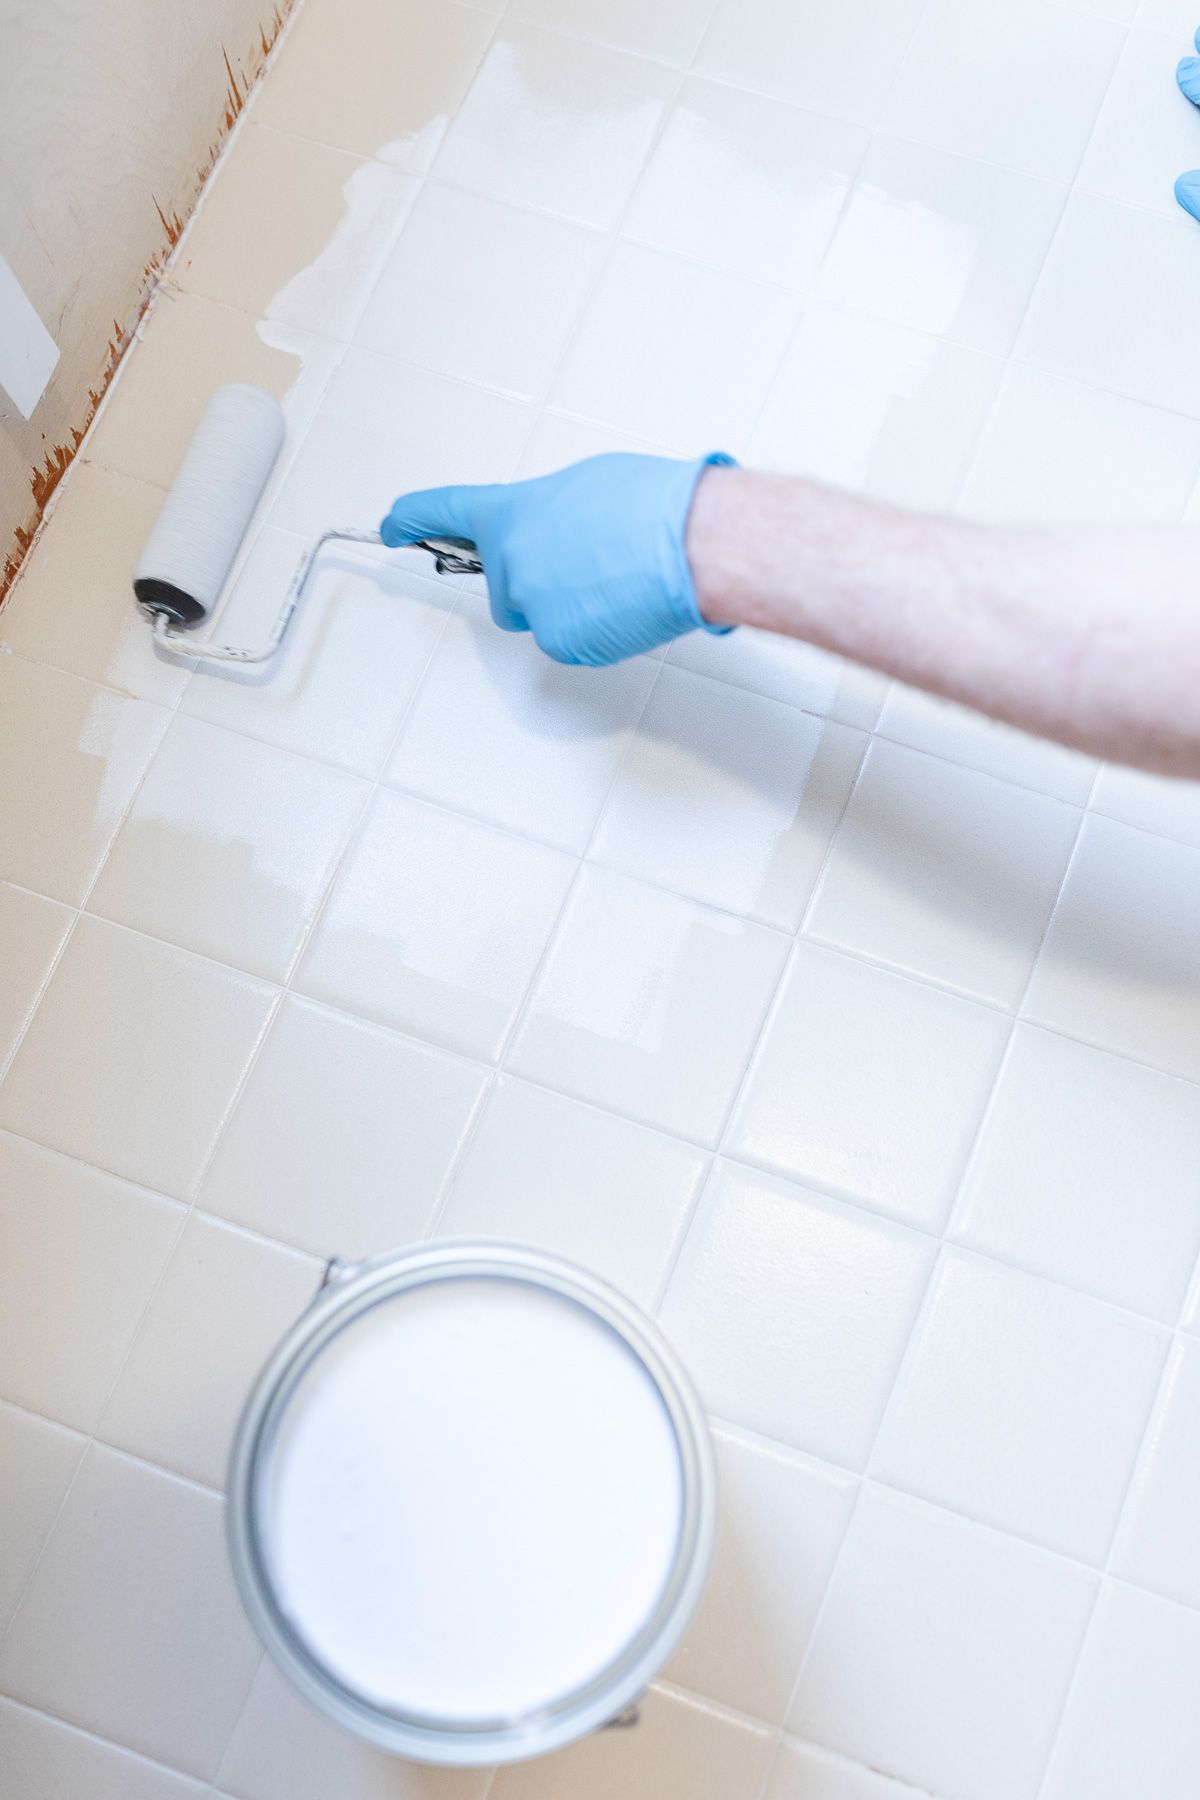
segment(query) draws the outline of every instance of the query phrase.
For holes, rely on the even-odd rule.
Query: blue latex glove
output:
[[[511,631],[530,630],[543,651],[558,662],[602,666],[646,651],[696,628],[720,632],[730,628],[707,625],[699,612],[683,538],[694,489],[706,466],[733,462],[721,452],[692,462],[630,454],[602,454],[542,478],[509,484],[445,487],[399,497],[380,527],[384,543],[392,548],[430,538],[466,538],[477,546],[486,576],[492,617],[497,625]]]
[[[1179,204],[1194,217],[1200,220],[1200,170],[1192,170],[1180,175],[1175,184],[1174,191]],[[1178,65],[1176,73],[1177,82],[1184,95],[1195,104],[1200,106],[1200,56],[1189,56],[1182,59]],[[1196,49],[1200,52],[1200,31],[1196,31]]]

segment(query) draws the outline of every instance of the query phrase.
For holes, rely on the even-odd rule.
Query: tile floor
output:
[[[730,452],[899,500],[1009,520],[1200,517],[1199,231],[1171,205],[1172,177],[1200,159],[1200,125],[1171,84],[1194,17],[1168,0],[574,0],[305,0],[241,126],[0,624],[0,1792],[14,1800],[959,1800],[1194,1800],[1200,1675],[1200,788],[1102,768],[784,641],[696,638],[611,672],[563,670],[490,627],[478,584],[438,580],[421,555],[330,554],[278,671],[210,673],[156,657],[128,596],[128,572],[209,388],[250,378],[284,397],[289,431],[224,608],[230,635],[261,633],[305,535],[321,522],[371,523],[405,486],[536,473],[605,447]],[[221,1468],[240,1398],[267,1345],[304,1304],[328,1254],[361,1255],[436,1232],[513,1234],[582,1259],[662,1315],[712,1410],[725,1509],[712,1588],[635,1733],[602,1735],[545,1764],[462,1776],[401,1767],[339,1736],[302,1708],[263,1661],[235,1600],[221,1542]]]

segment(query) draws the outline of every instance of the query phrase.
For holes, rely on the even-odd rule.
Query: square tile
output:
[[[452,115],[464,96],[494,30],[494,21],[483,12],[456,5],[427,6],[420,0],[393,0],[381,7],[376,0],[351,0],[335,9],[316,7],[292,21],[269,78],[255,96],[254,121],[422,174],[428,168]]]
[[[695,1378],[707,1408],[722,1418],[854,1469],[864,1466],[934,1258],[932,1241],[852,1207],[733,1164],[718,1165],[689,1233],[660,1310],[661,1323]]]
[[[22,772],[20,781],[6,781],[0,794],[0,877],[74,906],[82,902],[169,722],[170,714],[162,707],[129,698],[72,676],[10,656],[0,657],[0,766]]]
[[[328,1800],[335,1794],[354,1800],[485,1800],[491,1771],[424,1767],[396,1758],[363,1743],[327,1721],[303,1700],[267,1659],[263,1660],[221,1766],[220,1781],[232,1800]]]
[[[1200,1752],[1200,1716],[1193,1702],[1200,1677],[1200,1617],[1194,1612],[1115,1583],[1102,1592],[1043,1791],[1047,1800],[1074,1800],[1083,1793],[1091,1800],[1126,1800],[1131,1793],[1186,1796],[1192,1788]]]
[[[1079,185],[1118,200],[1164,212],[1172,212],[1176,204],[1173,191],[1175,176],[1197,163],[1195,107],[1175,88],[1171,78],[1180,56],[1191,50],[1191,44],[1169,32],[1135,29],[1129,32],[1078,172]]]
[[[1200,1197],[1195,1176],[1200,1163],[1200,1089],[1126,1059],[1020,1024],[995,1092],[955,1217],[953,1236],[991,1254],[1172,1325],[1178,1316],[1200,1248]]]
[[[181,705],[183,712],[364,776],[376,777],[459,593],[452,582],[415,573],[402,561],[346,544],[325,548],[317,562],[278,661],[260,668],[199,666]],[[266,525],[259,532],[213,629],[219,641],[253,645],[266,641],[308,540]]]
[[[419,186],[415,176],[258,123],[259,105],[240,131],[182,243],[173,278],[180,288],[251,314],[342,339],[349,337],[411,208]]]
[[[498,1056],[541,957],[577,866],[572,858],[406,797],[379,792],[346,859],[302,960],[295,984],[308,995],[484,1059]]]
[[[592,866],[580,875],[516,1036],[509,1061],[514,1072],[701,1143],[715,1144],[781,972],[788,947],[783,937]]]
[[[863,126],[803,110],[698,77],[687,78],[636,191],[622,229],[630,237],[745,277],[808,291],[817,274],[869,138]]]
[[[1091,1563],[1104,1564],[1165,1360],[1166,1334],[1115,1309],[1051,1283],[951,1249],[939,1264],[879,1438],[871,1470],[882,1479],[992,1525]]]
[[[1005,1007],[1016,1007],[1024,992],[1078,832],[1079,812],[1060,802],[879,739],[869,754],[805,924],[814,936]]]
[[[275,981],[285,979],[370,790],[358,779],[197,720],[178,716],[171,724],[100,873],[89,903],[92,911],[112,921]]]
[[[800,300],[780,290],[759,286],[720,271],[701,268],[634,244],[621,243],[608,262],[551,390],[553,405],[692,455],[721,447],[736,455],[743,451],[799,317]]]
[[[986,67],[981,66],[980,18],[976,10],[951,0],[932,0],[921,18],[883,114],[884,127],[909,138],[1067,183],[1075,174],[1126,36],[1116,23],[1094,18],[1084,25],[1077,14],[1046,0],[1013,0],[989,23]],[[1061,79],[1066,66],[1073,72],[1069,85]]]
[[[1034,1800],[1092,1605],[1094,1581],[1077,1567],[942,1512],[869,1487],[852,1522],[793,1708],[792,1726],[803,1735],[930,1792],[969,1794],[973,1800]]]
[[[5,1133],[0,1135],[0,1216],[6,1253],[0,1263],[0,1391],[10,1400],[82,1431],[92,1431],[131,1345],[146,1306],[167,1263],[183,1222],[182,1208],[109,1176]]]
[[[601,42],[616,48],[678,64],[688,64],[697,46],[715,0],[658,0],[650,8],[633,0],[511,0],[507,16]]]
[[[758,92],[874,125],[921,10],[920,0],[845,0],[836,7],[810,8],[776,4],[774,0],[721,0],[695,61],[697,71]]]
[[[970,517],[1003,524],[1176,523],[1182,515],[1200,463],[1200,427],[1195,420],[1013,362],[1007,369],[959,500],[959,510]]]
[[[446,483],[507,480],[533,418],[530,410],[518,402],[352,347],[331,381],[312,424],[280,488],[270,521],[311,541],[313,520],[373,529],[401,493]]]
[[[726,1143],[730,1152],[933,1232],[943,1227],[1006,1043],[1009,1026],[1000,1014],[802,940],[796,951],[731,1123]]]
[[[1091,802],[1092,810],[1148,832],[1200,849],[1200,782],[1157,776],[1119,765],[1105,765],[1101,770]]]
[[[1018,338],[1015,353],[1022,362],[1194,418],[1200,417],[1200,372],[1179,355],[1195,322],[1190,299],[1200,281],[1200,236],[1185,215],[1162,216],[1078,189],[1070,198]],[[1163,73],[1163,108],[1174,104],[1170,71]]]
[[[470,92],[450,126],[437,163],[438,175],[496,197],[599,226],[615,226],[632,189],[677,81],[673,71],[638,58],[513,21],[498,30]]]
[[[289,996],[277,1013],[202,1185],[199,1202],[207,1211],[327,1259],[336,1254],[355,1260],[385,1251],[420,1236],[428,1224],[446,1176],[471,1123],[485,1081],[482,1070],[376,1027]]]
[[[1025,1010],[1032,1019],[1195,1080],[1200,1080],[1200,907],[1200,850],[1166,842],[1096,815],[1087,819],[1029,991]]]
[[[0,1537],[5,1549],[0,1571],[0,1630],[4,1630],[36,1565],[38,1557],[81,1460],[87,1442],[81,1435],[0,1401]],[[5,1760],[9,1756],[4,1724],[0,1722],[0,1740],[6,1743]]]
[[[204,1800],[207,1790],[204,1785],[9,1700],[0,1699],[0,1737],[5,1747],[6,1767],[14,1782],[14,1793],[56,1800]]]
[[[630,874],[791,932],[797,928],[851,791],[867,741],[864,734],[726,684],[668,666],[662,672],[607,800],[589,854]]]
[[[806,314],[776,385],[748,444],[747,461],[776,472],[811,477],[894,504],[942,511],[953,504],[1004,367],[996,360],[877,319],[816,305]]]
[[[388,261],[355,334],[361,346],[528,400],[540,399],[548,387],[572,326],[598,271],[607,240],[604,234],[434,181],[426,185],[398,244]],[[480,281],[472,271],[487,268],[487,282]]]
[[[887,687],[886,679],[877,673],[794,639],[744,626],[726,637],[697,631],[675,640],[668,651],[669,663],[799,707],[814,714],[870,730],[876,723]]]
[[[190,1216],[97,1428],[102,1441],[213,1487],[223,1488],[233,1433],[250,1387],[277,1343],[316,1295],[323,1267],[318,1260],[249,1235],[199,1214]]]
[[[0,649],[113,688],[133,697],[174,707],[189,678],[187,663],[155,654],[153,636],[132,597],[131,574],[163,502],[164,490],[79,459],[55,499],[52,528],[44,531],[22,569],[21,579],[0,615]]]
[[[973,349],[1003,356],[1010,351],[1066,199],[1066,189],[1008,168],[986,164],[883,133],[873,140],[820,275],[819,297]]]
[[[182,1198],[193,1188],[269,1015],[275,990],[188,953],[85,915],[79,921],[0,1091],[0,1126],[130,1179]]]
[[[221,1498],[95,1445],[88,1453],[0,1655],[0,1680],[6,1693],[202,1779],[211,1779],[243,1703],[262,1653],[241,1611],[224,1547]]]
[[[1093,759],[996,721],[988,716],[894,681],[889,689],[876,730],[884,737],[1079,806],[1086,805],[1098,767]]]
[[[589,1268],[646,1307],[651,1306],[688,1218],[708,1162],[703,1154],[615,1116],[501,1076],[494,1088],[437,1221],[437,1235],[511,1238],[549,1250]]]
[[[1195,1526],[1195,1498],[1200,1482],[1200,1343],[1181,1338],[1174,1347],[1131,1491],[1111,1565],[1115,1573],[1192,1608],[1200,1609],[1200,1543]]]
[[[4,947],[4,957],[0,964],[0,1076],[30,1019],[75,917],[71,909],[0,881],[0,942]]]
[[[659,664],[644,656],[606,668],[592,669],[557,664],[541,652],[529,634],[497,630],[482,599],[466,594],[445,632],[388,765],[386,778],[390,784],[577,853],[584,851],[653,682]]]
[[[668,1689],[652,1688],[640,1703],[641,1717],[637,1730],[598,1732],[556,1755],[498,1769],[488,1800],[564,1800],[627,1800],[632,1793],[687,1795],[687,1800],[729,1800],[729,1796],[756,1794],[769,1766],[774,1739],[769,1730]]]
[[[721,1428],[714,1435],[720,1497],[719,1535],[714,1564],[697,1614],[667,1671],[668,1678],[768,1723],[781,1723],[851,1513],[858,1484],[852,1476],[784,1452],[775,1447]]]
[[[918,1791],[885,1775],[786,1736],[781,1744],[763,1800],[923,1800]]]

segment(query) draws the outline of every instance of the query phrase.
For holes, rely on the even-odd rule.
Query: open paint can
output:
[[[715,1483],[707,1425],[686,1375],[654,1324],[622,1296],[580,1269],[522,1246],[447,1240],[350,1266],[334,1264],[319,1297],[277,1349],[252,1391],[234,1443],[227,1519],[233,1567],[248,1614],[276,1663],[309,1701],[352,1733],[405,1758],[473,1766],[533,1757],[636,1714],[636,1701],[682,1637],[706,1578],[715,1528]]]

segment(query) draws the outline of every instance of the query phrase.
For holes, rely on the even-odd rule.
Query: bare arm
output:
[[[1200,778],[1200,530],[1186,526],[1002,529],[895,511],[803,480],[714,468],[701,479],[689,515],[686,544],[701,611],[711,623],[743,623],[795,636],[1028,730],[1096,755],[1165,773]]]

